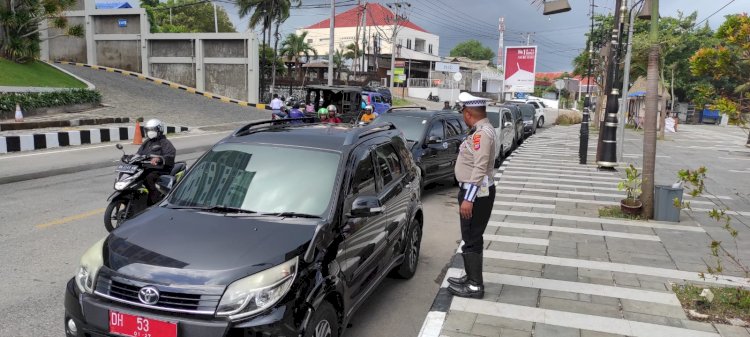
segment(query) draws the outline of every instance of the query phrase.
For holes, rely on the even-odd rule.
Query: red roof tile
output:
[[[368,3],[366,9],[366,26],[383,26],[392,25],[394,15],[392,11],[379,3]],[[348,10],[335,16],[335,28],[350,27],[355,27],[361,22],[362,6],[356,6]],[[310,26],[305,29],[324,29],[330,27],[330,19],[326,19]],[[402,25],[409,28],[423,32],[428,32],[407,19]]]

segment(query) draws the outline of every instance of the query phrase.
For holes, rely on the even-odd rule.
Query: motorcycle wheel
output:
[[[127,201],[122,199],[118,199],[112,201],[107,207],[104,214],[104,225],[108,232],[112,232],[116,228],[123,222],[128,218],[128,214],[126,214],[126,210],[128,205]]]

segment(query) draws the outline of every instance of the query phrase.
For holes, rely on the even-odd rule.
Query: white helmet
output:
[[[145,136],[150,139],[153,139],[164,134],[165,128],[163,122],[157,119],[151,119],[146,122],[144,126]]]
[[[373,109],[372,105],[366,105],[365,108],[365,110],[368,110],[373,111]]]
[[[334,105],[329,105],[327,109],[330,111],[328,112],[336,112],[337,110],[336,106]]]

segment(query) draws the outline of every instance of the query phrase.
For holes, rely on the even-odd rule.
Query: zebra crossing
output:
[[[503,163],[496,176],[497,190],[492,217],[485,232],[484,269],[485,295],[483,299],[452,298],[447,291],[447,278],[464,275],[460,256],[454,256],[432,308],[424,322],[419,337],[466,336],[633,336],[641,337],[670,336],[719,337],[722,330],[709,323],[690,321],[670,287],[675,283],[687,282],[716,286],[742,286],[750,288],[750,279],[733,276],[716,275],[702,278],[700,262],[707,255],[709,238],[701,224],[686,217],[679,223],[603,218],[591,213],[599,207],[618,205],[624,194],[617,190],[618,173],[598,171],[594,165],[579,165],[577,159],[577,127],[553,127],[530,139]],[[709,211],[699,205],[714,205],[710,198],[690,198],[694,211]],[[680,239],[691,251],[670,252],[671,243]],[[750,212],[737,211],[738,216],[750,216]],[[724,200],[732,200],[731,196],[716,196]]]

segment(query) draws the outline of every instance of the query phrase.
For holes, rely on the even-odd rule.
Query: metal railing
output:
[[[417,78],[409,78],[406,86],[413,88],[436,88],[451,89],[458,88],[458,83],[451,79],[439,79]]]

